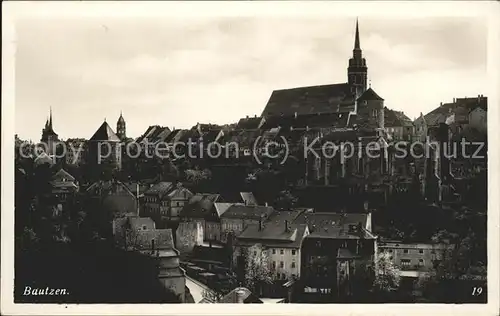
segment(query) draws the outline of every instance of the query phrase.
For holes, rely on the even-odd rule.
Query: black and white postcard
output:
[[[498,141],[498,132],[500,29],[498,3],[478,2],[260,2],[75,2],[3,3],[2,74],[2,314],[193,314],[202,315],[247,314],[361,314],[366,315],[437,314],[498,315]]]

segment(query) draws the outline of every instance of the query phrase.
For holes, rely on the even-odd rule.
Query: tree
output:
[[[193,169],[189,169],[185,171],[185,175],[187,180],[195,185],[197,185],[204,181],[209,180],[210,180],[212,175],[211,174],[210,170],[206,169],[202,170]]]
[[[393,263],[390,258],[390,253],[380,253],[377,259],[376,266],[376,271],[374,283],[374,289],[379,292],[383,292],[387,293],[393,291],[399,287],[400,277],[400,271]]]
[[[292,208],[296,205],[297,201],[297,198],[291,194],[289,190],[283,190],[285,191],[281,191],[275,201],[275,205],[277,209],[283,209],[288,210]]]
[[[266,284],[271,284],[273,281],[273,273],[269,266],[269,259],[266,251],[262,247],[261,245],[257,244],[247,249],[246,253],[245,272],[245,282],[246,286],[254,292],[262,293],[262,287]]]

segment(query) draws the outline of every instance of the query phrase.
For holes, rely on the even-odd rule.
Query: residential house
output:
[[[267,254],[269,261],[268,263],[275,276],[275,280],[282,280],[285,282],[291,279],[295,279],[300,276],[301,262],[301,251],[302,241],[310,233],[306,224],[296,224],[295,221],[300,214],[306,210],[300,209],[295,209],[288,211],[277,211],[273,213],[265,220],[260,221],[258,224],[249,225],[236,239],[237,241],[234,255],[235,265],[244,270],[243,248],[248,248],[258,244]]]
[[[108,181],[98,181],[89,186],[86,190],[87,197],[92,201],[91,207],[99,209],[112,217],[133,216],[139,216],[138,207],[138,200],[136,195],[131,191],[127,185],[119,181],[113,180]]]
[[[411,277],[415,278],[427,273],[433,269],[435,263],[439,262],[445,256],[445,252],[450,249],[450,245],[431,243],[405,243],[398,241],[378,241],[378,249],[379,253],[388,253],[390,256],[390,260],[401,270],[401,275],[404,277]]]
[[[266,219],[273,213],[274,209],[268,206],[257,206],[238,204],[233,204],[220,216],[221,220],[221,241],[225,243],[228,239],[228,235],[231,234],[236,237],[245,230],[248,225],[253,224],[257,224]]]
[[[144,193],[144,215],[152,217],[156,221],[179,221],[179,214],[189,199],[193,194],[187,189],[183,187],[180,183],[176,184],[169,182],[159,182],[151,187],[151,188]]]
[[[391,136],[393,141],[411,141],[415,134],[415,127],[411,119],[405,115],[403,111],[397,111],[389,109],[386,107],[384,111],[384,123],[385,131]]]
[[[51,182],[52,190],[52,194],[56,197],[59,202],[65,202],[70,196],[74,196],[78,191],[79,187],[78,183],[73,176],[63,169],[58,170],[52,177]]]
[[[232,204],[228,203],[227,207],[223,207],[217,202],[221,199],[219,194],[194,194],[188,201],[181,212],[180,216],[182,222],[199,222],[203,227],[204,235],[203,239],[207,241],[220,241],[221,237],[221,221],[220,217],[222,214]],[[218,203],[220,207],[216,207]]]
[[[152,125],[154,126],[149,126],[145,133],[136,139],[136,143],[140,144],[141,150],[144,154],[146,158],[153,157],[158,153],[161,155],[167,155],[166,149],[167,149],[166,143],[162,145],[168,137],[172,131],[168,127],[164,127],[157,125]],[[161,151],[164,150],[165,152]]]
[[[186,301],[186,277],[185,272],[180,266],[179,251],[175,248],[171,229],[156,229],[154,223],[151,219],[137,218],[130,218],[125,220],[119,219],[119,223],[115,223],[114,228],[122,224],[122,228],[114,230],[121,232],[121,236],[117,235],[125,242],[124,249],[131,251],[136,251],[146,256],[148,256],[154,261],[157,268],[158,278],[161,283],[165,288],[170,290],[180,298],[181,302]]]
[[[352,295],[355,290],[351,281],[352,276],[360,264],[374,266],[377,254],[377,238],[371,231],[371,213],[324,213],[305,211],[294,222],[307,224],[310,234],[303,239],[301,250],[301,266],[300,285],[305,301],[329,301],[333,299]]]

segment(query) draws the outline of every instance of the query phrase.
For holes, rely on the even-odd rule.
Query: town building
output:
[[[53,175],[51,179],[52,193],[60,203],[64,203],[69,198],[73,196],[78,192],[79,188],[78,183],[73,176],[63,169],[60,169]]]
[[[102,179],[107,171],[111,172],[114,170],[120,170],[122,165],[122,155],[120,143],[121,141],[106,121],[104,121],[94,134],[88,141],[88,154],[87,159],[90,176],[95,179]]]
[[[253,224],[258,224],[268,218],[273,213],[274,209],[269,206],[258,206],[237,204],[233,204],[220,216],[221,220],[221,241],[225,244],[228,240],[228,235],[237,236],[246,229],[247,226]]]
[[[144,215],[153,218],[157,224],[166,222],[164,221],[176,222],[180,221],[180,213],[186,204],[193,195],[188,189],[183,187],[181,183],[175,184],[171,182],[159,182],[144,192]]]
[[[180,298],[181,302],[185,302],[186,298],[186,277],[185,272],[180,266],[179,251],[175,248],[171,229],[156,229],[153,219],[148,218],[134,217],[125,217],[117,219],[113,222],[113,229],[116,243],[125,249],[131,251],[135,251],[149,257],[154,261],[157,268],[158,279],[165,289],[171,290],[176,296]]]
[[[245,248],[247,249],[257,244],[261,246],[263,250],[267,252],[268,263],[274,275],[276,281],[283,281],[282,283],[292,279],[296,279],[300,276],[301,262],[301,248],[303,239],[310,233],[306,224],[296,224],[295,221],[300,214],[306,210],[302,209],[295,209],[288,211],[275,211],[265,220],[261,221],[257,224],[249,225],[241,234],[236,237],[237,240],[234,253],[235,266],[239,266],[240,270],[244,269],[241,257]]]
[[[220,194],[196,194],[192,196],[184,207],[180,214],[181,220],[183,222],[198,222],[202,225],[204,234],[203,239],[206,241],[220,241],[221,237],[221,221],[220,217],[222,214],[227,208],[219,208],[215,205],[220,201]]]
[[[387,240],[382,240],[377,243],[379,253],[389,253],[389,258],[401,271],[401,276],[415,278],[430,272],[438,262],[442,260],[446,255],[446,251],[450,249],[450,245],[430,243],[404,243],[399,241]]]
[[[299,289],[305,301],[327,301],[331,302],[340,299],[345,299],[355,293],[356,289],[351,280],[357,268],[363,265],[374,266],[377,255],[377,237],[371,231],[371,213],[331,213],[305,212],[294,222],[299,223],[306,223],[311,233],[304,238],[301,247],[301,272],[300,279],[295,286]]]

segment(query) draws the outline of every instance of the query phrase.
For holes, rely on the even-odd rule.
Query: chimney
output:
[[[366,213],[369,209],[369,202],[367,201],[365,201],[363,205],[364,211],[366,211]]]
[[[237,301],[238,304],[243,304],[244,302],[244,297],[245,293],[243,289],[242,288],[238,288],[236,291]]]
[[[297,112],[294,112],[294,117],[296,120],[297,116]]]
[[[268,202],[265,202],[265,206],[268,207]]]
[[[262,231],[263,227],[262,219],[263,218],[259,219],[259,231]]]
[[[247,115],[246,118],[247,119],[250,117]]]
[[[254,118],[257,118],[257,115],[255,113]]]
[[[285,220],[285,232],[289,232],[290,228],[289,225],[289,221],[287,220]]]
[[[456,98],[453,98],[453,103],[456,103]]]
[[[443,104],[443,102],[440,102],[440,106],[444,105]]]

